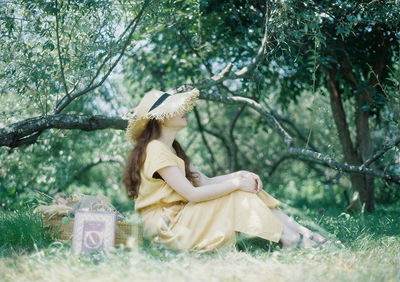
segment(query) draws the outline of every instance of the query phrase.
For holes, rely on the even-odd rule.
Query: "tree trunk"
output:
[[[370,134],[369,121],[369,115],[370,111],[369,108],[365,109],[361,108],[364,106],[369,105],[369,91],[361,91],[361,93],[356,92],[355,115],[356,130],[357,136],[357,141],[358,157],[361,161],[362,164],[371,157],[373,153],[373,148]],[[369,175],[362,175],[365,186],[365,193],[360,194],[360,199],[362,203],[365,203],[365,209],[368,211],[374,211],[374,177]]]
[[[338,83],[335,77],[336,75],[336,69],[324,69],[327,75],[330,95],[330,102],[333,115],[343,152],[345,160],[349,165],[361,165],[362,161],[358,156],[356,151],[352,143],[348,124],[347,123]],[[374,199],[369,196],[369,192],[366,188],[366,176],[356,173],[350,173],[350,177],[353,191],[358,191],[360,200],[356,199],[352,201],[350,205],[346,207],[346,211],[357,211],[361,210],[360,199],[362,203],[366,203],[367,199]],[[364,136],[369,136],[369,126],[366,132],[365,123],[368,125],[368,117],[365,122],[365,117],[363,119],[357,118],[361,126],[357,126],[363,134],[368,134]],[[368,146],[370,146],[370,139],[367,139],[367,142],[362,141],[363,151],[366,155]],[[369,200],[368,205],[372,204]],[[361,136],[358,133],[357,136]],[[362,145],[360,143],[356,145]]]

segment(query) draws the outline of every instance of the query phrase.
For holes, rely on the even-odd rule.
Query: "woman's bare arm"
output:
[[[200,185],[215,184],[223,182],[230,179],[230,178],[241,177],[252,177],[257,183],[258,188],[262,190],[262,182],[260,178],[257,174],[250,172],[251,171],[242,170],[227,174],[213,177],[208,177],[199,171],[195,166],[190,163],[190,167],[191,171],[195,171],[199,173],[200,177],[200,181],[197,177],[198,182],[200,182],[199,186]]]
[[[239,189],[240,185],[240,177],[228,177],[221,181],[217,183],[212,183],[208,181],[203,178],[202,180],[203,182],[201,186],[195,187],[189,181],[183,174],[177,166],[169,166],[158,170],[158,172],[165,181],[178,193],[187,200],[191,202],[199,202],[214,199],[230,193],[234,191]]]
[[[204,174],[199,170],[191,163],[190,162],[190,167],[191,171],[193,171],[199,173],[200,177],[201,178],[197,181],[201,184],[199,185],[217,184],[238,176],[236,173],[231,173],[223,175],[213,177],[209,177]]]

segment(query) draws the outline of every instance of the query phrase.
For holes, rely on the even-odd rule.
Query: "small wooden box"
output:
[[[141,223],[123,222],[117,221],[116,227],[115,242],[116,246],[120,245],[124,245],[124,247],[129,249],[133,247],[139,247],[143,246],[143,228]],[[74,220],[73,218],[69,219],[68,223],[62,225],[63,219],[62,217],[54,217],[50,219],[45,219],[43,216],[42,219],[43,227],[47,228],[51,228],[52,231],[58,232],[57,237],[58,239],[67,241],[72,239]]]

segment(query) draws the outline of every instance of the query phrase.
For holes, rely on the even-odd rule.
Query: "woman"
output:
[[[178,131],[187,126],[186,113],[192,110],[199,95],[199,91],[195,89],[184,93],[171,95],[155,89],[146,93],[135,110],[134,117],[129,123],[126,134],[128,138],[135,146],[128,158],[123,180],[129,198],[135,199],[135,209],[142,217],[144,228],[144,237],[176,250],[214,251],[223,247],[234,248],[237,232],[241,232],[275,242],[281,242],[283,248],[298,247],[304,248],[321,247],[327,245],[330,241],[295,222],[280,210],[278,201],[262,189],[262,182],[258,175],[245,170],[214,177],[207,177],[192,164],[175,137]]]

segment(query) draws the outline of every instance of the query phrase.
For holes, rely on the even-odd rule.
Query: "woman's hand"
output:
[[[257,193],[261,190],[259,190],[257,181],[253,178],[247,177],[238,177],[239,179],[239,190],[245,191],[248,192]]]
[[[255,180],[256,181],[258,190],[259,190],[260,192],[263,187],[262,181],[261,181],[260,177],[256,174],[252,172],[244,170],[241,170],[234,173],[237,177],[238,176],[245,178],[251,178]]]

